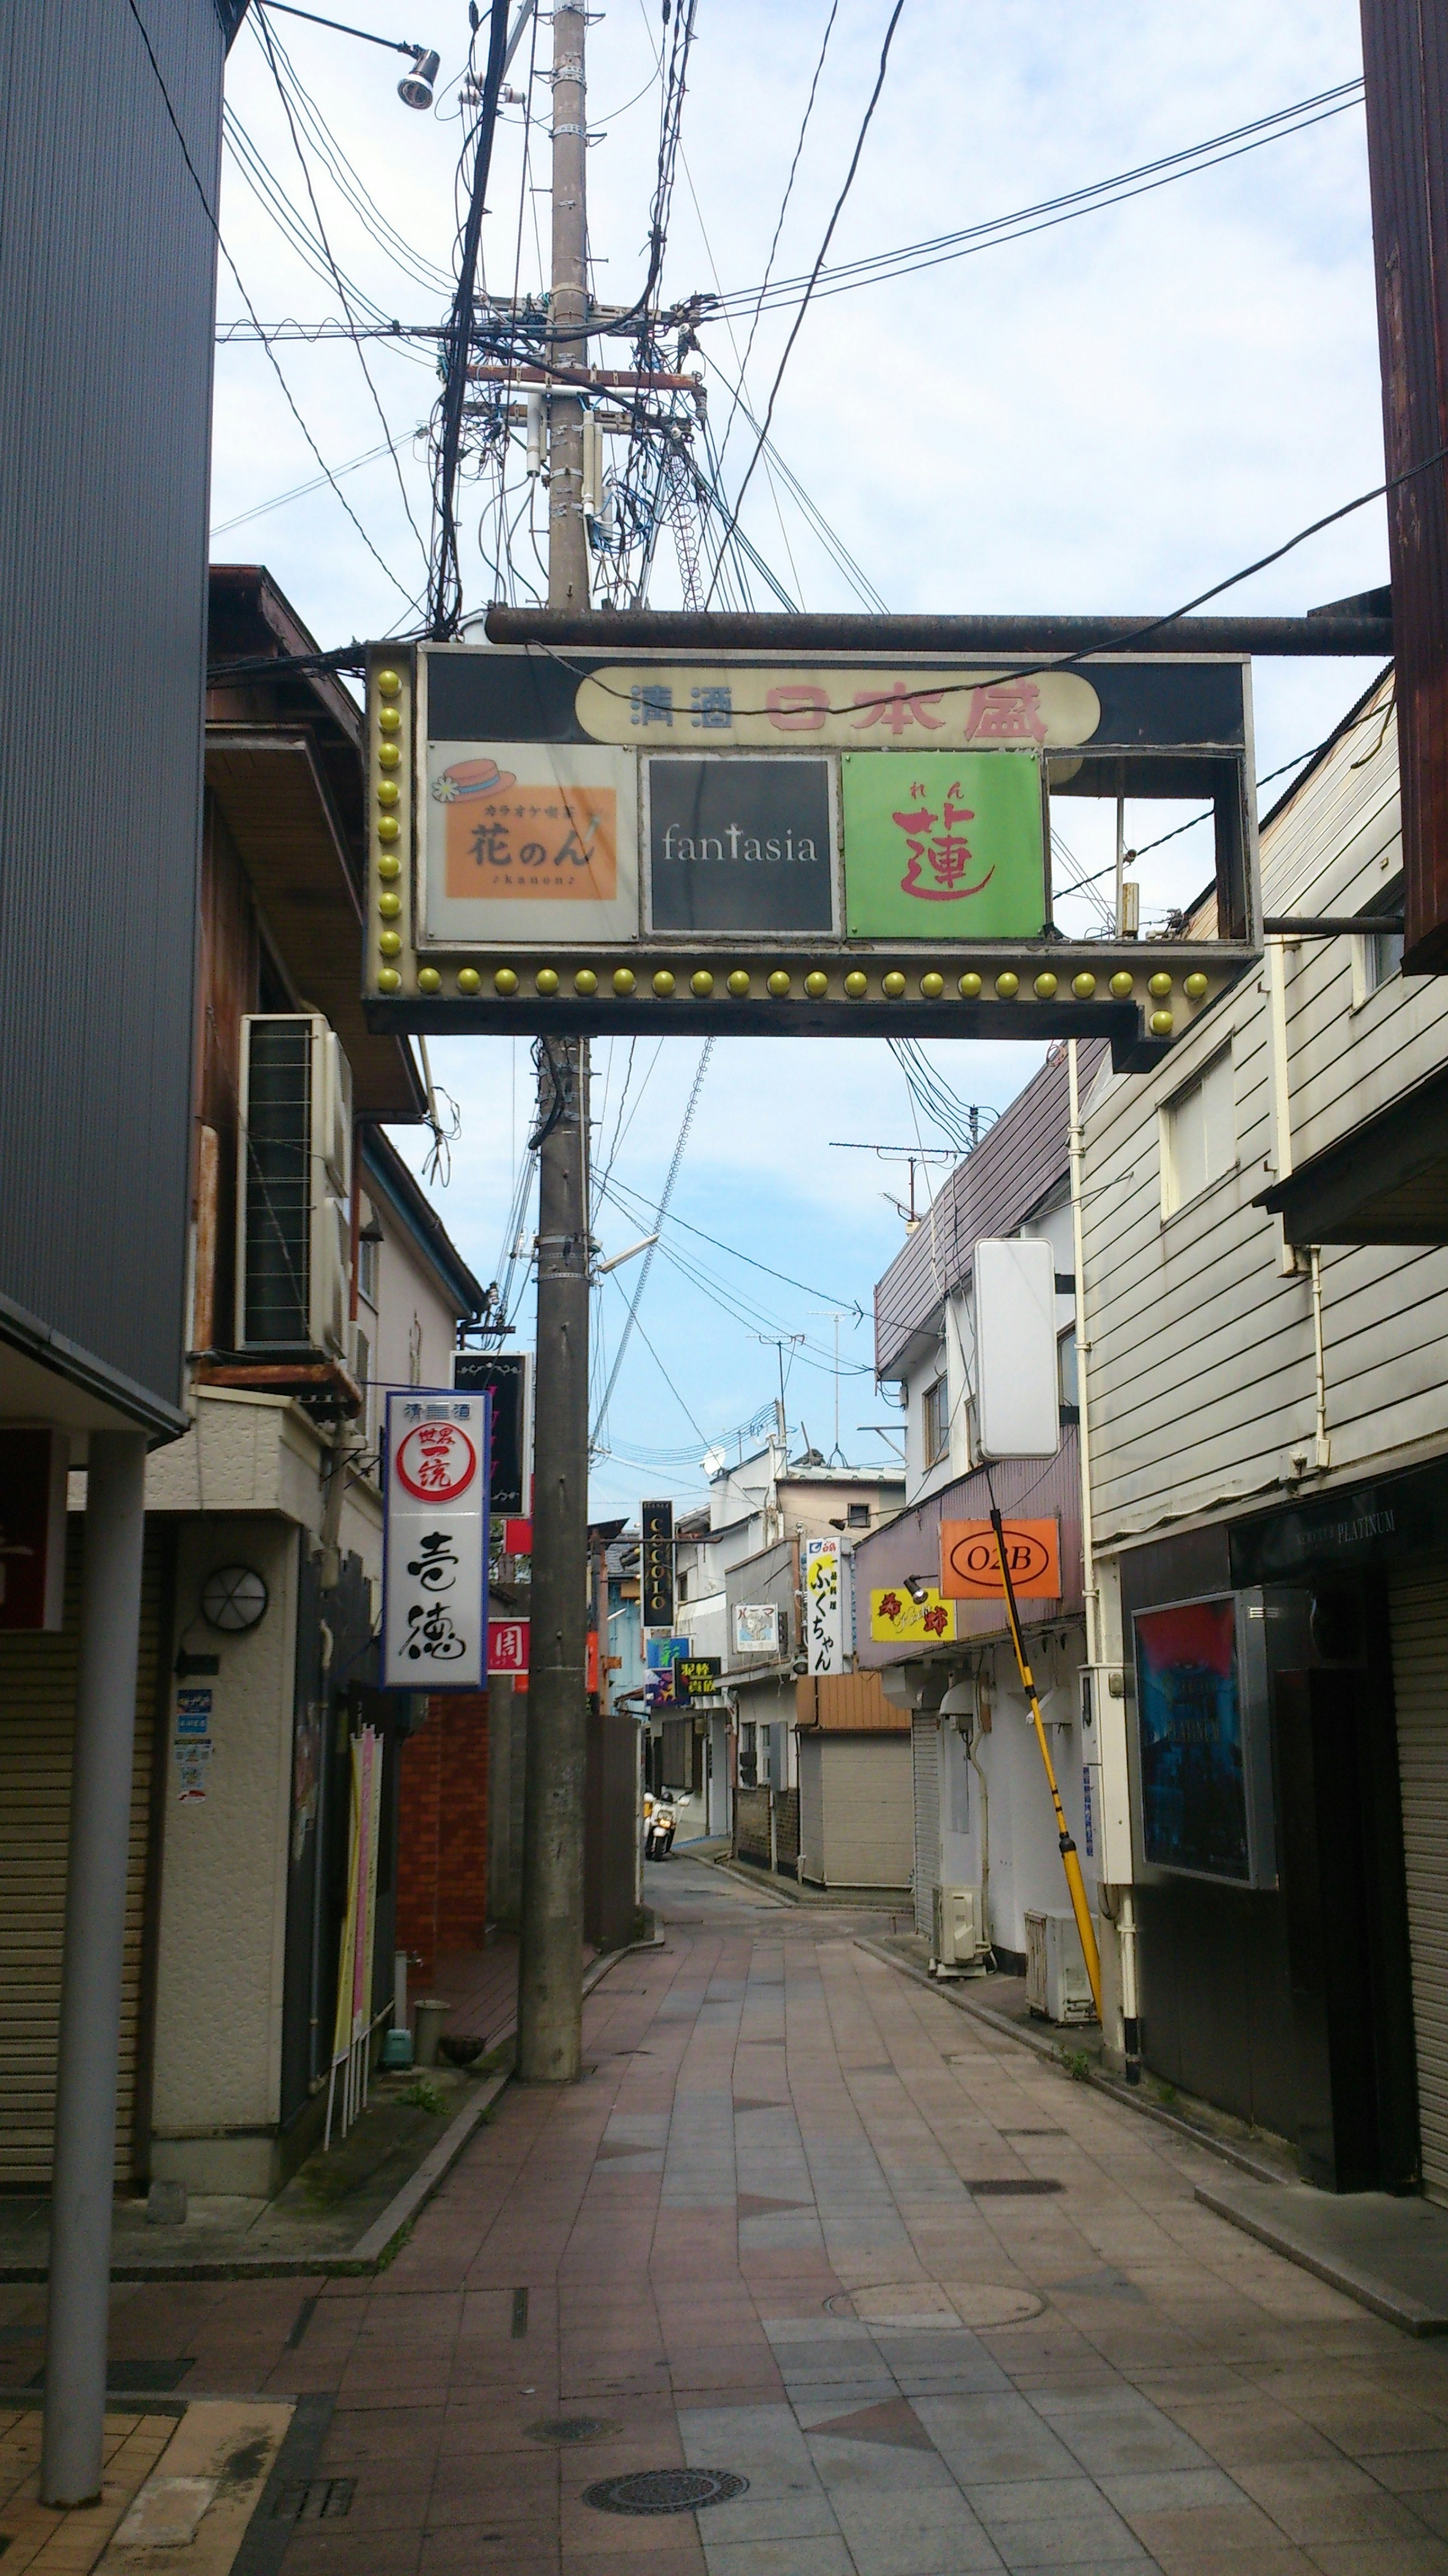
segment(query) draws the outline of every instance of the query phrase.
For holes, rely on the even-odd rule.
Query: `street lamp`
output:
[[[398,96],[411,108],[422,112],[432,107],[440,60],[437,51],[404,41],[387,39],[295,6],[292,0],[256,0],[257,7],[276,10],[406,55],[411,59],[413,69],[398,82]]]

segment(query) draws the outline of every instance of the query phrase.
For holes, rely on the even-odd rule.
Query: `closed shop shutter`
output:
[[[916,1933],[929,1943],[933,1937],[933,1890],[938,1878],[940,1840],[939,1721],[934,1717],[917,1717],[913,1719],[911,1741],[913,1788],[913,1889]]]
[[[1415,2023],[1424,2184],[1438,2197],[1448,2199],[1448,1558],[1425,1565],[1422,1561],[1390,1580],[1390,1607]]]
[[[799,1788],[800,1878],[815,1884],[825,1884],[824,1817],[821,1741],[816,1733],[801,1733],[796,1738]]]
[[[0,1636],[0,2188],[44,2190],[50,2180],[75,1696],[78,1659],[82,1514],[69,1515],[64,1628],[57,1634]],[[144,1561],[128,1879],[116,2136],[116,2177],[123,2186],[135,2176],[134,2132],[141,2018],[147,1863],[166,1535],[148,1524]]]
[[[823,1743],[827,1881],[830,1886],[904,1888],[912,1873],[913,1816],[910,1748],[903,1734],[880,1737],[849,1735],[827,1737]],[[938,1729],[932,1726],[932,1739],[938,1748]]]

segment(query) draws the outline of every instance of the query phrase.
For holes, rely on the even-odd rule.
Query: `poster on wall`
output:
[[[490,1396],[446,1390],[409,1389],[388,1394],[384,1486],[383,1686],[418,1691],[485,1689],[488,1669],[487,1569],[489,1524]]]
[[[1245,1884],[1253,1883],[1248,1715],[1238,1669],[1235,1599],[1230,1595],[1138,1612],[1134,1618],[1144,1858],[1154,1867]]]

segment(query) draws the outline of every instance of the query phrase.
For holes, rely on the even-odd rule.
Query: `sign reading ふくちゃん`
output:
[[[489,1516],[489,1395],[415,1389],[387,1396],[382,1684],[421,1692],[487,1687],[487,1567]]]

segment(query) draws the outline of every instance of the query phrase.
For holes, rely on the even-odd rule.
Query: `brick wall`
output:
[[[401,1748],[396,1941],[418,1962],[414,1974],[425,1983],[434,1975],[439,1952],[482,1949],[486,1936],[488,1868],[488,1698],[482,1694],[440,1695],[429,1700],[425,1725]]]

